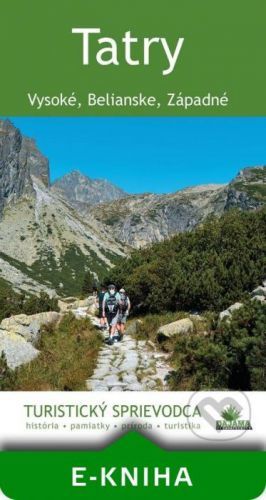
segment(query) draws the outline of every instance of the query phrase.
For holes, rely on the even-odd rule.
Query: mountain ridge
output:
[[[189,231],[202,222],[210,214],[219,216],[231,208],[237,208],[243,210],[254,210],[266,203],[266,167],[261,167],[248,167],[240,171],[234,179],[227,184],[211,184],[188,187],[168,194],[154,194],[132,195],[122,200],[103,204],[100,212],[95,206],[89,211],[100,223],[110,227],[115,238],[135,248],[139,248],[168,238],[179,232]],[[83,214],[87,214],[85,206]]]

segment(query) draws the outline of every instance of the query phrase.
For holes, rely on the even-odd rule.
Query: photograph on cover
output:
[[[266,207],[266,118],[32,118],[2,117],[0,121],[0,391],[138,391],[265,390],[266,274]]]

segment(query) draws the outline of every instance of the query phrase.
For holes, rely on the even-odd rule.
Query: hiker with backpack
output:
[[[131,307],[130,300],[124,288],[121,288],[119,292],[120,296],[119,303],[119,312],[118,319],[117,328],[119,332],[120,338],[119,340],[122,340],[125,332],[125,327],[126,323],[130,310]]]
[[[102,319],[106,318],[109,328],[109,338],[107,342],[111,346],[114,342],[114,337],[117,329],[117,325],[119,314],[119,308],[120,294],[116,290],[116,286],[112,284],[108,286],[108,290],[105,294],[103,299],[102,312]]]
[[[98,314],[100,321],[100,327],[103,331],[106,327],[107,329],[107,322],[106,317],[103,317],[103,302],[105,294],[107,290],[106,286],[102,285],[101,288],[101,289],[98,293],[98,295],[97,300],[99,313]]]

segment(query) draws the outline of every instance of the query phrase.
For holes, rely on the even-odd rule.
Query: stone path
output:
[[[104,343],[99,353],[97,365],[91,378],[87,380],[87,386],[89,391],[156,391],[168,390],[167,383],[165,379],[171,368],[168,362],[168,355],[157,351],[155,345],[144,340],[137,340],[131,335],[125,334],[122,342],[117,342],[110,346]],[[89,317],[96,327],[100,326],[96,317],[86,314],[86,308],[80,308],[72,312],[78,317]],[[103,342],[106,337],[106,333],[103,333]]]

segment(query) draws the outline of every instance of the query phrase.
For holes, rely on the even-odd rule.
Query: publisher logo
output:
[[[250,420],[242,420],[241,417],[241,412],[236,408],[232,405],[229,406],[223,410],[221,414],[222,420],[217,420],[216,423],[216,430],[252,430],[251,423],[250,425]]]
[[[196,392],[190,397],[189,404],[198,405],[202,419],[202,424],[199,429],[190,426],[191,432],[199,438],[209,441],[229,441],[240,438],[247,430],[252,430],[251,421],[251,406],[248,398],[246,394],[242,392],[234,393],[224,396],[217,393],[208,393]],[[191,423],[189,417],[187,422]]]

